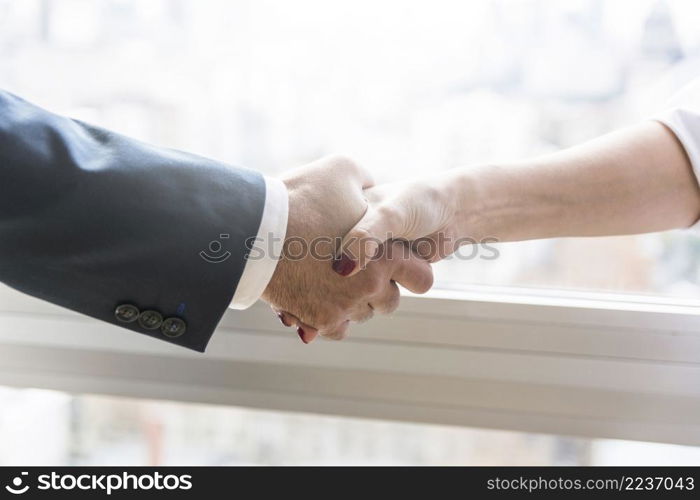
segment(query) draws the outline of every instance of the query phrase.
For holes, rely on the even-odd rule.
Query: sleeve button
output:
[[[159,312],[152,310],[148,310],[141,313],[138,318],[138,322],[141,327],[148,330],[153,330],[158,328],[162,325],[163,321],[163,317]]]
[[[120,322],[125,323],[130,323],[136,321],[139,316],[140,312],[138,308],[131,304],[123,304],[116,307],[114,314],[116,319]]]
[[[161,332],[166,336],[171,338],[175,338],[180,336],[184,334],[186,330],[186,325],[185,321],[179,318],[175,317],[171,317],[164,320],[161,327]]]

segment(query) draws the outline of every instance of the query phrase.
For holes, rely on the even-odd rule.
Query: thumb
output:
[[[380,246],[390,239],[408,238],[408,235],[404,234],[405,221],[400,212],[393,207],[386,205],[381,205],[375,208],[370,206],[361,219],[344,237],[339,252],[339,256],[333,261],[333,270],[343,276],[351,276],[362,270],[377,253]]]

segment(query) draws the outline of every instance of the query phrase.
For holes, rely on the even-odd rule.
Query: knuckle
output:
[[[359,181],[361,179],[365,181],[369,180],[373,180],[370,171],[363,167],[353,159],[347,155],[341,154],[335,154],[326,158],[329,166],[336,171],[339,176],[347,176]]]
[[[392,282],[392,285],[388,294],[383,299],[373,306],[378,312],[385,314],[389,314],[394,312],[398,308],[400,301],[400,292],[396,284]]]
[[[328,162],[332,168],[340,170],[344,172],[358,173],[360,168],[358,164],[352,159],[348,156],[343,154],[334,154],[326,158]]]
[[[331,340],[335,340],[337,341],[345,339],[347,337],[348,329],[348,321],[343,321],[339,323],[336,323],[332,326],[320,331],[320,335]]]
[[[324,331],[320,333],[323,337],[327,339],[336,341],[340,341],[346,338],[347,336],[347,332],[345,331]]]
[[[341,301],[337,301],[333,307],[327,308],[322,311],[319,311],[315,318],[315,325],[321,335],[324,332],[331,332],[337,329],[338,325],[346,315],[347,306]]]
[[[427,273],[422,273],[418,281],[416,290],[415,292],[419,294],[423,294],[427,292],[432,288],[434,281],[434,277],[432,271]]]

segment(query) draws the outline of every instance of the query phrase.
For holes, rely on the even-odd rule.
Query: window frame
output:
[[[0,288],[0,385],[268,409],[569,435],[593,438],[612,438],[700,445],[700,308],[687,301],[638,296],[479,286],[455,290],[435,290],[424,296],[406,296],[397,312],[354,327],[349,338],[342,342],[316,342],[305,347],[261,302],[245,311],[227,311],[204,355],[88,318],[6,288]]]

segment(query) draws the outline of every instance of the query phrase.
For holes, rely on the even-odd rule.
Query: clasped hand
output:
[[[361,223],[376,210],[385,211],[379,204],[377,209],[368,207],[368,198],[379,202],[381,191],[371,192],[373,182],[369,173],[352,161],[343,157],[328,157],[288,173],[283,179],[289,192],[289,218],[283,253],[273,276],[262,297],[273,309],[286,326],[295,326],[304,344],[310,342],[319,335],[332,339],[343,339],[350,323],[366,321],[376,313],[391,313],[398,306],[400,294],[397,284],[415,293],[424,293],[432,286],[433,278],[429,262],[418,254],[414,248],[399,239],[389,240],[386,235],[370,239],[377,244],[367,249],[361,246],[365,240]],[[361,236],[357,241],[352,240],[351,235]]]

